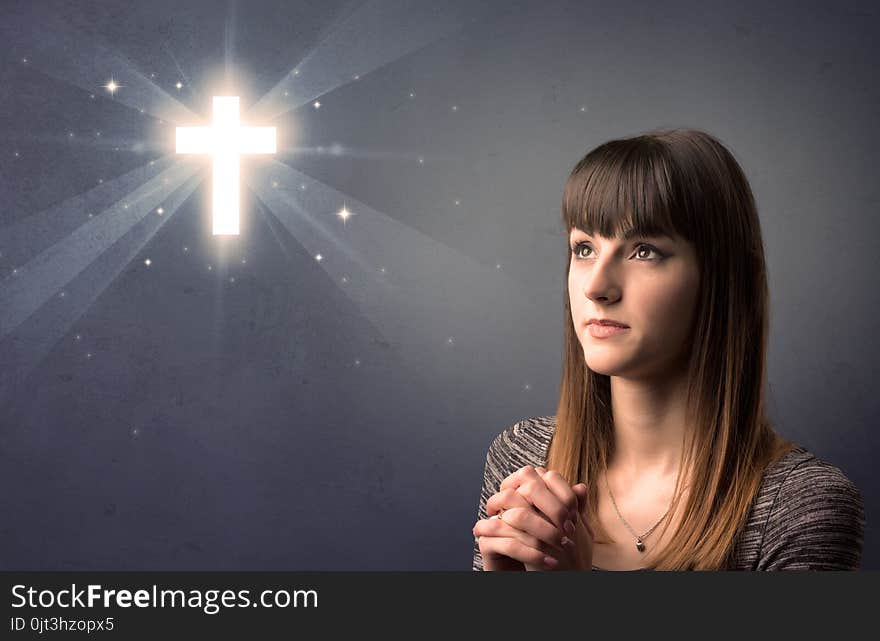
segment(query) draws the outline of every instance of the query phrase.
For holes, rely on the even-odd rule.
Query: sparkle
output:
[[[381,273],[386,273],[386,271],[385,267],[381,267],[380,270]]]
[[[524,386],[524,390],[527,391],[529,391],[531,388],[530,384],[528,383],[527,382]]]
[[[151,79],[154,79],[155,77],[155,73],[151,73],[150,76]]]
[[[411,99],[415,97],[415,93],[413,92],[409,93],[409,95]]]
[[[71,138],[75,137],[73,132],[69,132],[68,136]]]
[[[451,345],[454,344],[454,338],[450,336],[450,337],[447,338],[447,344]]]
[[[99,131],[97,131],[96,134],[97,137],[100,137],[101,136],[101,132]]]
[[[152,161],[152,159],[149,163],[150,166],[153,166],[155,162],[156,161]]]
[[[92,357],[92,352],[91,354],[90,352],[86,354],[86,357],[89,359],[93,358]]]
[[[93,217],[93,213],[89,213],[88,217],[91,218]]]
[[[103,184],[103,180],[101,177],[98,181],[99,184]]]
[[[230,277],[229,280],[230,283],[234,283],[235,282],[235,278],[234,277]]]
[[[277,188],[279,184],[278,182],[273,180],[272,182],[272,186],[273,188]]]
[[[458,109],[457,105],[453,105],[452,107],[452,111],[454,111],[454,112],[458,110]]]
[[[96,98],[95,94],[90,94],[90,99],[95,100],[93,99],[97,99]]]
[[[104,86],[105,90],[112,95],[116,95],[115,94],[121,86],[115,80],[112,76],[111,77]]]
[[[359,80],[360,76],[358,75],[354,75],[353,78],[355,80]]]
[[[182,89],[183,85],[180,81],[178,81],[175,86],[178,90]]]
[[[18,158],[19,156],[20,158],[20,155],[18,151],[15,151],[14,153],[14,157]]]
[[[460,200],[455,200],[454,203],[457,206],[461,205],[460,204]]]
[[[580,109],[581,112],[586,112],[586,108],[585,106],[581,106]]]
[[[76,334],[75,336],[75,340],[79,341],[81,340],[81,336],[80,334]]]
[[[161,216],[162,215],[166,212],[165,211],[163,207],[159,207],[156,211],[157,214]]]
[[[208,271],[212,271],[212,266],[210,265],[207,266]]]
[[[317,109],[321,107],[321,103],[319,101],[315,101],[313,104],[314,108]]]
[[[27,58],[23,58],[22,61],[25,64],[27,64],[28,60]]]
[[[343,207],[337,214],[342,220],[344,225],[348,218],[355,214],[347,209],[345,205]]]
[[[342,280],[343,283],[347,283],[348,282],[348,278],[347,276],[343,276],[341,280]]]
[[[18,272],[17,268],[14,268],[12,273],[15,274],[19,273]]]
[[[360,364],[360,360],[356,358],[354,362],[355,366],[359,366]]]
[[[241,261],[242,264],[246,264],[247,262],[247,260],[243,258]]]
[[[419,164],[423,164],[424,162],[424,158],[420,156],[418,159]]]
[[[299,75],[299,70],[297,69],[296,68],[293,72],[294,77]]]
[[[145,114],[145,110],[144,108],[140,108],[139,111],[141,114]]]
[[[183,249],[184,252],[188,252],[188,247],[186,246],[184,246]]]
[[[288,91],[284,91],[283,94],[286,97],[290,96],[289,95]]]
[[[496,264],[496,269],[501,269],[501,267],[500,263],[498,264]]]
[[[300,185],[300,189],[304,191],[305,189],[306,191],[306,187],[305,183],[303,183]]]
[[[128,209],[129,205],[127,203],[125,204],[124,205],[124,209]]]
[[[152,262],[148,257],[144,262],[145,265],[149,267],[152,263]]]
[[[315,257],[316,261],[320,262],[323,258],[321,254],[317,254]]]
[[[65,293],[63,290],[61,293],[60,291],[59,297],[63,298],[65,297]]]
[[[131,433],[132,437],[137,438],[139,434],[139,432],[138,428],[133,428],[131,431]]]

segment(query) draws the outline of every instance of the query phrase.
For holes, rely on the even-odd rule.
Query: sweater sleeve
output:
[[[815,458],[800,462],[789,472],[780,486],[767,520],[757,570],[858,570],[861,563],[865,523],[864,502],[859,490],[837,467]]]
[[[505,449],[504,444],[510,442],[510,438],[520,424],[509,427],[496,437],[488,448],[484,469],[482,486],[477,513],[477,520],[487,519],[486,504],[491,496],[498,492],[502,482],[509,474],[508,469],[510,465],[509,457],[505,455]],[[472,571],[483,571],[483,561],[477,541],[474,541]]]

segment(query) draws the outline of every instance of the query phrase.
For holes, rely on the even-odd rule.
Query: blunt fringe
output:
[[[762,236],[754,197],[741,167],[722,143],[707,133],[691,129],[660,129],[629,138],[609,141],[592,150],[576,164],[565,184],[561,214],[566,232],[576,228],[614,238],[632,229],[641,235],[668,234],[684,238],[694,246],[700,270],[699,293],[688,366],[687,427],[674,501],[659,536],[668,528],[674,514],[680,510],[679,524],[664,548],[646,555],[647,566],[660,570],[723,570],[732,560],[736,538],[744,525],[766,468],[795,445],[774,432],[766,413],[766,353],[768,337],[768,287]],[[555,430],[547,455],[547,468],[556,470],[572,484],[582,482],[589,488],[588,520],[599,541],[608,539],[597,518],[598,481],[614,449],[610,378],[589,370],[573,325],[567,287],[570,263],[566,238],[565,338],[562,377]],[[689,476],[688,497],[682,502],[681,487],[685,469]]]

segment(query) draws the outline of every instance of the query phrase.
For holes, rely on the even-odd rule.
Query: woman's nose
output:
[[[600,300],[604,302],[613,301],[620,297],[620,292],[621,288],[616,275],[612,266],[606,264],[596,263],[594,267],[585,275],[581,286],[583,292],[586,297],[592,300]]]

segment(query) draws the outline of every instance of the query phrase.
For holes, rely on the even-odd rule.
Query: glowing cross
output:
[[[213,96],[213,111],[214,119],[212,127],[177,127],[176,132],[176,152],[180,153],[213,155],[213,234],[239,235],[239,179],[241,154],[274,154],[276,150],[276,127],[241,127],[239,116],[239,97]]]

